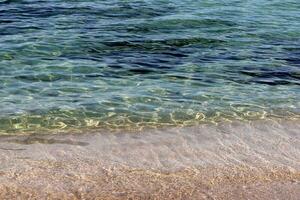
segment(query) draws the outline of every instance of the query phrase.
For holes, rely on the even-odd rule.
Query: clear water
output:
[[[121,0],[66,1],[58,0],[45,1],[29,0],[0,0],[0,134],[18,134],[30,132],[42,133],[61,130],[66,131],[94,128],[125,129],[138,129],[142,127],[149,127],[183,125],[231,120],[253,120],[271,117],[286,118],[298,118],[300,113],[300,4],[299,0],[273,1],[261,0],[248,1],[226,0],[222,1],[160,0],[129,1]]]

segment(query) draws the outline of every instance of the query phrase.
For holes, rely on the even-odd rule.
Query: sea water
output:
[[[44,1],[28,0],[0,0],[0,134],[52,133],[96,129],[134,129],[181,126],[187,126],[203,123],[218,123],[226,121],[251,121],[261,119],[285,118],[290,119],[300,118],[300,3],[296,0],[282,1],[278,0],[268,1],[260,0],[248,1],[226,0],[222,1],[162,0],[92,0],[63,1],[59,0]]]

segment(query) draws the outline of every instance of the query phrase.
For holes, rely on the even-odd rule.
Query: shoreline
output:
[[[291,115],[285,115],[283,116],[274,114],[269,116],[253,118],[231,118],[227,116],[229,118],[224,117],[216,118],[208,118],[204,115],[201,115],[202,119],[182,121],[180,122],[165,122],[161,123],[153,122],[147,122],[143,123],[137,122],[131,122],[127,124],[121,123],[120,125],[114,124],[110,124],[106,122],[104,124],[100,125],[98,121],[91,120],[87,122],[91,125],[90,126],[74,127],[71,126],[69,127],[62,122],[61,127],[53,128],[46,128],[36,127],[31,130],[14,129],[4,130],[5,129],[0,130],[0,137],[23,136],[28,136],[41,135],[45,136],[50,135],[63,135],[101,133],[128,133],[137,133],[148,132],[152,130],[163,130],[170,129],[194,127],[207,126],[219,126],[225,124],[248,123],[252,124],[255,123],[259,123],[262,121],[270,123],[278,122],[279,123],[291,121],[300,122],[300,114],[294,114],[288,113]]]
[[[259,199],[296,199],[300,194],[300,122],[296,121],[258,121],[251,123],[238,122],[218,125],[202,125],[191,127],[162,129],[158,130],[146,130],[142,132],[113,134],[108,132],[79,134],[55,135],[12,136],[0,137],[1,146],[0,151],[0,199],[22,198],[41,199],[140,199],[238,199],[242,198]]]

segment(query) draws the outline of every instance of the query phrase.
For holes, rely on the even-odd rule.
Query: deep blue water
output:
[[[230,0],[216,1],[163,0],[127,1],[121,0],[99,1],[73,1],[51,0],[47,1],[27,0],[0,0],[0,134],[31,132],[41,133],[60,130],[75,130],[89,128],[130,128],[185,125],[190,125],[200,123],[239,120],[253,120],[267,118],[299,118],[300,109],[300,1],[259,0],[247,1]]]

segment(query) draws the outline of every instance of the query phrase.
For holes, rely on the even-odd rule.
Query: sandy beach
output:
[[[242,122],[214,125],[201,125],[192,127],[151,130],[146,130],[142,132],[98,132],[84,134],[13,136],[2,136],[0,140],[1,145],[0,152],[0,199],[146,199],[299,199],[300,193],[300,122],[295,121],[257,121],[249,123]]]

